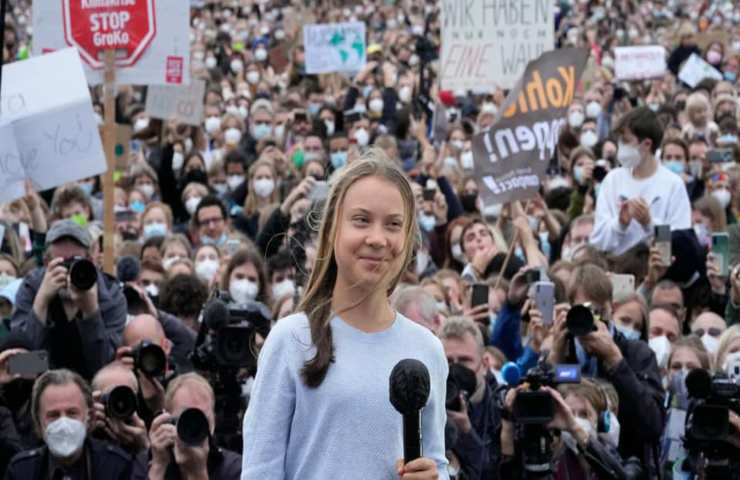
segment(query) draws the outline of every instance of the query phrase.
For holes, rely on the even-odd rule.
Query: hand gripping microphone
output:
[[[404,463],[408,463],[413,460],[422,456],[422,449],[421,410],[426,405],[430,392],[430,379],[428,370],[424,364],[418,360],[412,359],[403,359],[393,369],[389,377],[390,395],[390,401],[393,407],[403,415]]]

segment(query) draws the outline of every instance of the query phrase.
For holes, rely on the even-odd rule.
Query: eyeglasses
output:
[[[202,219],[198,222],[200,223],[198,224],[206,226],[210,224],[214,224],[218,225],[225,220],[221,217],[216,217],[218,218]]]

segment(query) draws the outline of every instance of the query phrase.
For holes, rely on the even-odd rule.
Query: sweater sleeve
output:
[[[430,398],[426,406],[422,411],[422,455],[434,461],[437,465],[439,480],[449,479],[447,468],[448,463],[445,453],[445,426],[447,421],[446,404],[446,383],[449,371],[448,365],[441,342],[438,342],[438,350],[435,373],[430,372],[434,383],[431,389]]]
[[[619,222],[619,206],[610,200],[615,196],[613,181],[611,181],[604,181],[600,190],[596,204],[595,220],[593,230],[590,239],[590,243],[599,250],[620,254],[649,235],[651,227],[646,228],[639,224],[636,220],[632,219],[625,229]]]
[[[521,315],[515,306],[511,305],[507,302],[500,311],[491,336],[490,344],[501,350],[510,361],[515,361],[523,355],[524,351],[521,342],[521,335],[520,331]]]
[[[243,434],[244,444],[242,460],[242,480],[284,480],[286,476],[285,465],[291,426],[295,408],[297,379],[291,371],[286,358],[286,350],[290,350],[290,330],[277,328],[271,330],[259,355],[257,374],[247,410],[244,417]]]

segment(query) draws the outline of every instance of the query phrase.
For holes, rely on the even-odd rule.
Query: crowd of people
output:
[[[588,64],[537,197],[504,204],[483,204],[474,171],[473,136],[494,127],[507,92],[442,91],[438,77],[443,2],[415,0],[316,3],[209,0],[191,3],[192,76],[208,81],[201,127],[148,117],[145,87],[117,87],[116,122],[133,126],[128,158],[114,177],[115,233],[104,233],[102,180],[97,176],[40,192],[28,181],[24,197],[0,206],[0,474],[8,478],[405,478],[679,478],[735,478],[740,472],[740,389],[714,390],[740,380],[740,4],[731,0],[564,0],[553,2],[556,48],[575,46],[590,50]],[[403,465],[401,418],[386,399],[391,361],[406,355],[424,360],[432,375],[432,395],[424,416],[424,459]],[[360,72],[307,75],[301,27],[304,23],[365,22],[367,29],[367,64]],[[382,253],[387,239],[389,251],[403,261],[393,278],[373,285],[400,316],[387,317],[382,302],[343,314],[335,305],[366,299],[340,292],[366,280],[352,263],[385,269],[383,257],[351,259],[356,247]],[[661,78],[622,82],[615,76],[616,46],[663,45],[668,69]],[[26,58],[32,41],[30,0],[9,1],[2,63]],[[678,78],[682,66],[695,53],[721,74],[690,87]],[[687,427],[699,424],[702,401],[722,410],[720,432],[706,437]],[[549,397],[543,423],[522,424],[536,393]],[[578,365],[580,382],[560,385],[554,372],[562,365]],[[103,272],[103,243],[113,245],[116,271]],[[91,89],[94,107],[102,123],[102,90]],[[706,394],[686,386],[705,371]],[[358,312],[379,314],[376,324],[360,318]],[[293,344],[315,347],[313,358]]]

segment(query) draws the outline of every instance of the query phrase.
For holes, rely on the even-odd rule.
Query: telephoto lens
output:
[[[132,353],[134,360],[135,368],[141,371],[150,377],[161,377],[165,375],[167,360],[164,351],[159,345],[147,341],[143,341],[133,349]]]
[[[464,392],[469,397],[474,393],[477,385],[477,380],[473,371],[466,367],[457,363],[452,363],[449,368],[449,372],[447,380],[446,403],[446,409],[454,411],[462,411],[462,405],[460,401],[460,393]]]
[[[93,262],[83,257],[72,257],[65,260],[63,264],[69,271],[70,281],[73,286],[79,290],[86,291],[91,289],[97,283],[97,269]]]
[[[100,401],[105,407],[106,416],[113,418],[125,420],[131,417],[136,410],[137,402],[135,393],[129,386],[121,385],[114,388],[109,392],[102,395]]]
[[[594,321],[594,316],[588,305],[575,305],[567,312],[566,322],[566,326],[569,333],[576,337],[582,336],[597,330]]]
[[[200,446],[209,435],[210,429],[207,417],[200,409],[194,408],[188,408],[182,412],[178,418],[173,419],[176,426],[178,436],[181,441],[187,445],[192,446]]]

